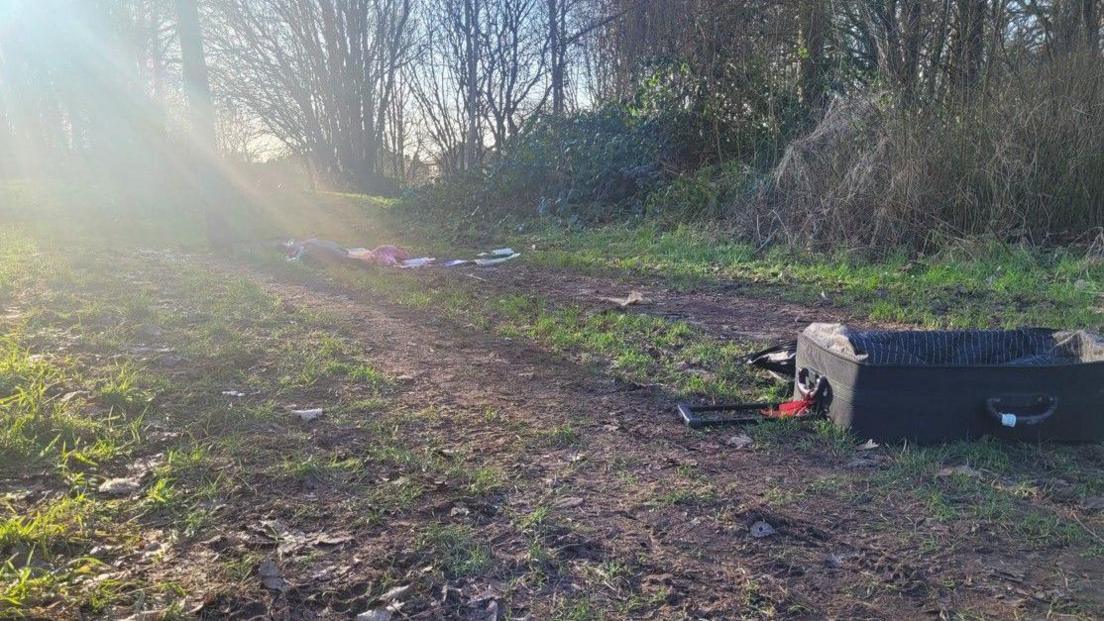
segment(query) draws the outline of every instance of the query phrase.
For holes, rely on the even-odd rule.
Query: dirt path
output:
[[[1091,585],[1101,570],[1065,548],[1036,550],[1019,541],[992,545],[992,533],[974,531],[971,522],[936,521],[903,490],[877,488],[872,482],[885,455],[818,445],[810,430],[796,430],[741,450],[728,444],[737,431],[701,434],[677,424],[669,397],[657,388],[636,389],[526,344],[467,329],[440,317],[374,300],[365,295],[265,278],[263,286],[288,304],[333,316],[334,329],[354,336],[377,365],[408,382],[404,400],[410,407],[437,408],[445,418],[436,424],[451,445],[480,453],[505,468],[510,484],[490,501],[449,499],[446,506],[421,507],[420,516],[472,526],[493,549],[494,569],[489,574],[463,578],[404,606],[401,618],[495,618],[489,600],[472,594],[491,591],[518,618],[588,618],[591,607],[611,618],[829,618],[874,619],[930,618],[966,612],[1005,619],[1045,610],[1054,597],[1099,600]],[[683,318],[713,333],[775,338],[810,320],[809,309],[718,293],[676,295],[657,289],[643,290],[654,306],[642,311]],[[610,280],[549,274],[528,268],[494,275],[494,290],[525,290],[586,303],[596,295],[624,295]],[[377,550],[401,544],[396,533],[411,526],[406,522],[367,535]],[[765,520],[776,532],[760,539],[752,535],[752,526]],[[519,520],[542,514],[539,527],[519,528]],[[450,601],[451,588],[462,601]]]
[[[561,303],[568,303],[590,310],[617,306],[604,298],[624,298],[634,291],[642,294],[644,302],[626,307],[625,311],[656,316],[677,321],[685,321],[707,334],[720,338],[737,338],[768,341],[793,337],[810,322],[845,322],[863,324],[864,320],[826,302],[813,306],[785,302],[765,297],[748,295],[747,288],[735,283],[725,286],[682,291],[674,290],[653,279],[634,277],[617,278],[582,274],[570,271],[545,269],[519,263],[492,268],[426,271],[427,278],[447,282],[454,279],[474,279],[482,284],[481,289],[494,292],[537,295]]]

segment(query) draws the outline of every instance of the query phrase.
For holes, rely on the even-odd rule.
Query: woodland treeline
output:
[[[476,220],[541,215],[574,221],[638,216],[727,218],[751,237],[880,246],[930,244],[933,230],[952,236],[982,232],[1045,239],[1104,225],[1104,123],[1100,0],[15,0],[0,15],[0,140],[3,171],[86,160],[132,165],[154,154],[206,153],[238,163],[282,157],[302,164],[320,184],[372,192],[418,185],[427,209],[461,209]]]

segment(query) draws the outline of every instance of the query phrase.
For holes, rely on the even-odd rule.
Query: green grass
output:
[[[348,530],[368,550],[382,533],[396,534],[365,574],[382,573],[368,588],[372,594],[409,581],[434,585],[503,578],[537,594],[526,609],[546,618],[588,619],[648,616],[666,604],[667,589],[637,583],[641,559],[598,546],[604,558],[574,558],[563,543],[595,536],[556,504],[578,476],[609,476],[638,493],[626,511],[705,517],[724,507],[764,502],[779,513],[872,504],[888,517],[864,522],[872,535],[930,550],[946,532],[1034,551],[1068,548],[1098,555],[1098,519],[1084,513],[1085,525],[1070,517],[1078,502],[1104,493],[1095,454],[1076,448],[983,442],[936,447],[882,446],[875,469],[844,469],[860,441],[827,424],[777,420],[745,430],[755,441],[742,458],[796,467],[790,460],[837,468],[787,484],[718,483],[713,469],[685,464],[657,471],[642,457],[607,456],[605,440],[593,442],[594,422],[573,416],[531,419],[513,405],[412,407],[396,399],[406,383],[384,373],[380,352],[364,351],[343,318],[293,308],[245,273],[172,252],[135,253],[140,244],[199,247],[203,238],[192,222],[176,239],[165,231],[145,237],[119,230],[95,242],[22,216],[0,236],[0,443],[5,481],[31,481],[43,494],[7,494],[0,510],[0,617],[125,617],[145,609],[183,618],[201,594],[256,589],[257,549],[220,539],[217,558],[202,557],[212,533],[244,532],[254,514],[277,515],[298,530]],[[910,261],[901,257],[873,263],[774,250],[762,255],[713,233],[636,227],[528,236],[524,261],[573,269],[656,277],[680,287],[709,287],[737,281],[750,293],[811,302],[826,297],[872,317],[940,325],[979,325],[998,320],[1077,325],[1092,318],[1101,269],[1084,257],[997,247]],[[495,292],[465,279],[433,280],[419,275],[367,270],[319,270],[287,263],[265,245],[237,257],[289,279],[318,280],[446,318],[459,330],[476,330],[546,349],[627,382],[658,385],[672,395],[734,399],[783,398],[772,381],[744,369],[743,356],[760,344],[716,339],[686,323],[624,312],[593,312],[530,292],[523,295]],[[322,236],[342,234],[346,243],[386,241],[386,201],[323,194],[317,210],[285,215],[286,229],[301,237],[317,215]],[[740,573],[732,585],[746,594],[747,610],[776,616],[797,607],[766,582]],[[79,193],[69,192],[48,206],[27,187],[0,186],[0,194],[13,191],[19,206],[59,217]],[[101,480],[128,475],[148,458],[137,492],[118,499],[97,492]],[[312,550],[285,567],[305,574],[331,562],[330,550]],[[725,434],[685,432],[669,411],[671,435],[688,444],[723,442]],[[523,468],[537,457],[572,461],[538,482]],[[324,406],[324,418],[306,425],[289,414],[290,404]],[[471,447],[469,432],[492,429],[501,441],[486,453]],[[901,533],[895,509],[923,522],[915,532]],[[942,467],[968,465],[982,475],[938,476]],[[587,496],[586,515],[606,510],[600,498]],[[110,213],[104,202],[73,221]],[[111,575],[120,561],[135,570],[123,579]],[[186,571],[160,574],[188,555]],[[172,225],[173,216],[137,227]],[[594,586],[584,594],[566,585]],[[514,547],[499,555],[502,540]]]
[[[775,246],[763,252],[707,227],[664,229],[643,225],[606,227],[583,231],[552,230],[528,236],[517,243],[536,246],[537,251],[528,254],[528,261],[550,267],[606,274],[625,272],[659,278],[676,287],[706,287],[730,282],[745,285],[750,294],[778,296],[797,302],[811,303],[825,300],[864,313],[872,319],[944,327],[1044,325],[1056,327],[1093,327],[1104,324],[1104,261],[1073,249],[1042,250],[991,243],[962,244],[930,257],[909,257],[903,254],[870,261],[844,254],[828,256]]]
[[[486,571],[493,561],[490,549],[483,543],[478,540],[475,533],[470,527],[462,525],[431,525],[418,535],[415,544],[419,551],[428,556],[429,560],[442,568],[449,577],[458,578]]]
[[[354,487],[366,524],[389,512],[408,511],[425,492],[424,465],[454,476],[456,487],[469,486],[474,493],[491,493],[505,484],[505,476],[490,463],[466,471],[449,460],[405,448],[419,420],[389,405],[395,384],[325,318],[290,309],[250,279],[215,271],[193,259],[167,252],[136,252],[130,244],[145,244],[119,231],[102,239],[57,229],[58,221],[21,219],[0,235],[0,440],[6,481],[33,481],[40,494],[10,496],[0,510],[0,617],[124,617],[145,607],[165,610],[166,619],[181,615],[180,600],[208,578],[201,570],[176,582],[160,579],[141,566],[127,584],[104,575],[116,571],[112,563],[152,538],[185,547],[225,520],[224,509],[266,492],[271,480],[288,481],[292,489],[316,482]],[[289,404],[311,402],[323,396],[327,417],[313,426],[357,423],[351,415],[370,405],[379,424],[365,454],[395,456],[410,473],[400,484],[378,479],[364,458],[317,450],[303,425],[287,412]],[[133,474],[140,482],[135,493],[117,499],[97,491],[101,481]],[[59,219],[63,205],[39,205],[43,192],[21,194],[22,207]],[[247,393],[242,398],[222,395],[229,388]],[[90,216],[106,206],[88,206]]]
[[[522,338],[596,366],[624,380],[641,384],[659,384],[680,395],[695,395],[719,398],[762,399],[784,399],[776,384],[750,371],[744,363],[746,355],[762,347],[764,343],[718,339],[705,334],[684,322],[641,314],[614,312],[588,312],[576,306],[559,304],[535,294],[511,294],[487,297],[476,287],[461,283],[453,283],[446,287],[428,283],[416,275],[387,273],[354,269],[332,268],[326,274],[349,287],[414,308],[429,309],[452,319],[510,338]],[[310,272],[304,273],[258,255],[253,258],[260,264],[297,278],[310,278]]]

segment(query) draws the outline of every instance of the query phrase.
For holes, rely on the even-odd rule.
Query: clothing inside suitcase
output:
[[[1086,331],[1056,331],[1040,328],[1025,328],[1013,330],[890,331],[858,331],[842,324],[811,324],[805,331],[805,336],[826,349],[860,364],[894,366],[1049,366],[1104,361],[1104,337]]]

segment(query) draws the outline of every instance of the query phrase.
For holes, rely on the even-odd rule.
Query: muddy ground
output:
[[[354,338],[380,367],[404,382],[400,401],[407,409],[434,409],[442,414],[407,439],[432,438],[443,450],[475,451],[507,472],[508,485],[479,499],[437,481],[409,513],[364,530],[350,531],[351,542],[330,554],[322,574],[286,576],[294,587],[279,595],[259,587],[208,603],[201,614],[210,617],[277,613],[293,619],[348,613],[388,603],[364,597],[374,576],[386,573],[413,588],[394,602],[395,618],[582,618],[701,619],[757,618],[818,619],[991,618],[1091,618],[1104,609],[1100,580],[1104,562],[1091,552],[1092,540],[1074,545],[1024,540],[976,518],[942,519],[909,488],[910,479],[886,480],[885,474],[907,446],[861,450],[860,443],[824,445],[806,427],[747,443],[741,430],[695,433],[677,423],[672,396],[660,388],[629,385],[525,342],[499,337],[439,316],[329,284],[295,282],[250,272],[285,303],[333,317],[333,329]],[[539,291],[542,296],[582,305],[605,305],[595,298],[641,291],[647,302],[626,310],[679,318],[716,335],[777,339],[814,320],[853,320],[844,309],[806,307],[743,296],[737,291],[674,292],[651,282],[627,282],[518,266],[443,276],[476,280],[488,293]],[[488,547],[492,562],[476,572],[435,573],[435,559],[410,553],[409,532],[425,521],[463,525]],[[354,454],[362,440],[354,430],[320,424],[311,435],[331,450]],[[1079,510],[1060,494],[1063,482],[1044,480],[1033,500],[1061,512]],[[242,525],[284,515],[278,498],[242,514]],[[301,489],[315,503],[341,505],[341,490]],[[340,509],[313,527],[324,530],[342,526]],[[1081,457],[1099,465],[1104,457],[1099,447],[1088,447]],[[966,470],[967,475],[999,483],[1000,474]],[[543,443],[530,438],[565,429],[572,432]],[[540,524],[526,526],[526,517],[537,514]]]
[[[872,446],[818,421],[782,421],[754,427],[693,431],[680,424],[673,387],[625,379],[605,364],[495,326],[495,301],[521,295],[592,313],[636,313],[687,322],[708,344],[731,340],[758,344],[791,337],[809,321],[865,321],[831,302],[809,307],[754,295],[736,285],[676,291],[654,280],[588,276],[519,263],[489,269],[431,270],[395,277],[383,270],[365,287],[322,266],[289,269],[281,258],[245,261],[163,252],[81,260],[33,280],[9,296],[0,325],[18,342],[5,380],[16,386],[47,362],[38,409],[75,417],[75,438],[106,416],[120,421],[74,459],[44,435],[32,449],[49,458],[4,466],[0,482],[10,516],[0,546],[11,559],[0,616],[61,619],[532,619],[1096,619],[1104,615],[1102,447],[1009,446],[988,442],[921,449],[906,445]],[[403,302],[401,293],[416,286],[457,294],[450,308]],[[623,308],[600,298],[626,296],[636,290],[645,300]],[[108,483],[121,477],[129,487],[114,491]]]

